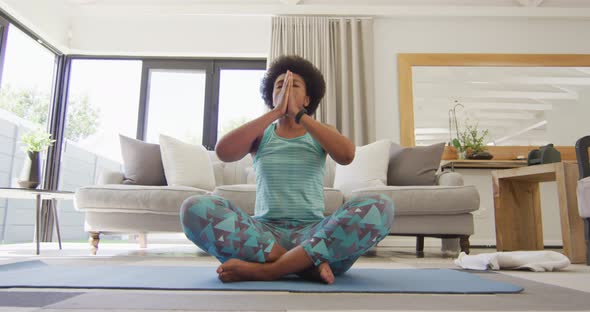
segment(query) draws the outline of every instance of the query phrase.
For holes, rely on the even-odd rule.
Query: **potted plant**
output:
[[[459,153],[459,158],[463,159],[467,158],[472,159],[490,159],[494,157],[490,154],[485,152],[486,148],[484,141],[489,132],[487,129],[480,131],[477,123],[473,124],[466,120],[464,131],[457,131],[457,137],[453,139],[452,143]]]
[[[22,187],[27,188],[37,188],[41,182],[41,157],[40,153],[46,150],[56,141],[51,138],[51,134],[39,128],[37,128],[22,135],[20,141],[23,145],[23,149],[27,154],[17,183]]]

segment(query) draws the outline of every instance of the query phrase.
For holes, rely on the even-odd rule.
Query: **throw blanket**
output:
[[[541,251],[525,251],[503,252],[487,253],[475,255],[468,255],[463,252],[460,253],[459,257],[455,260],[455,264],[465,269],[477,270],[526,269],[537,272],[560,270],[566,267],[570,264],[570,260],[562,254],[554,251],[549,251],[543,250]]]

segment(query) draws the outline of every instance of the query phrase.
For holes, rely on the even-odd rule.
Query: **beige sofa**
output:
[[[179,217],[179,206],[189,196],[211,193],[219,195],[230,200],[249,214],[253,214],[255,201],[255,176],[250,155],[237,162],[227,163],[219,161],[213,151],[209,152],[215,177],[216,186],[214,190],[207,190],[184,186],[147,186],[122,184],[124,177],[122,172],[103,172],[98,184],[79,188],[75,195],[75,208],[85,212],[85,229],[90,235],[90,240],[94,254],[97,251],[101,233],[140,233],[140,245],[145,246],[146,232],[182,232]],[[436,175],[435,185],[407,186],[379,185],[361,187],[344,192],[333,187],[335,176],[336,164],[329,158],[326,164],[325,186],[324,190],[326,214],[330,214],[348,198],[356,195],[376,192],[384,194],[392,198],[395,204],[395,218],[391,231],[391,235],[409,235],[417,237],[417,256],[423,256],[424,237],[439,237],[444,239],[443,250],[456,250],[459,238],[461,250],[468,251],[469,247],[468,237],[474,233],[473,211],[479,209],[479,194],[474,186],[464,186],[461,175],[454,172],[446,172]]]

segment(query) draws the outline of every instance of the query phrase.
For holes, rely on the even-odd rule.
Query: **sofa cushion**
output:
[[[334,186],[335,173],[336,163],[328,154],[326,157],[325,167],[324,184],[325,187],[330,187],[330,188]]]
[[[225,185],[216,187],[216,189],[212,193],[228,200],[247,214],[254,215],[256,195],[256,185],[252,184],[239,184],[237,185]],[[341,191],[333,188],[324,188],[325,215],[329,215],[337,209],[343,204],[343,195]]]
[[[247,184],[256,184],[256,172],[254,168],[253,167],[249,167],[245,169],[246,171],[247,178],[246,181]]]
[[[474,219],[472,214],[468,213],[463,214],[447,215],[430,215],[426,216],[416,215],[396,215],[389,233],[394,234],[434,234],[439,235],[443,234],[458,235],[470,235],[474,234]]]
[[[389,164],[387,172],[387,184],[400,186],[411,185],[436,185],[436,173],[440,165],[441,158],[444,150],[445,143],[439,143],[428,146],[411,147],[401,148],[396,144],[392,144],[390,151],[390,155]]]
[[[82,187],[76,190],[74,202],[77,210],[100,212],[112,212],[149,213],[169,215],[179,215],[179,210],[183,201],[190,196],[207,194],[206,190],[185,186],[146,186],[134,185],[108,184],[106,185],[95,185]]]
[[[324,192],[325,210],[324,215],[329,215],[331,214],[343,205],[344,201],[344,194],[339,190],[334,188],[324,187]]]
[[[124,184],[155,185],[167,185],[166,181],[161,156],[159,144],[153,144],[134,139],[123,135],[119,135],[124,171]]]
[[[380,140],[370,144],[356,148],[355,157],[353,162],[344,166],[336,163],[334,183],[334,187],[341,190],[346,194],[357,188],[364,186],[375,185],[377,181],[381,181],[383,186],[387,184],[387,170],[391,141],[387,140]]]
[[[165,173],[168,185],[177,186],[189,186],[201,189],[212,190],[215,188],[215,177],[212,164],[207,150],[201,145],[197,145],[189,144],[165,135],[160,135],[159,139],[160,141],[162,159]]]
[[[248,173],[247,168],[252,167],[253,165],[252,155],[248,154],[241,159],[237,161],[231,162],[223,162],[224,166],[223,174],[224,178],[224,185],[247,184],[248,178]]]
[[[395,215],[451,215],[468,213],[478,210],[480,202],[479,194],[475,186],[471,185],[469,186],[392,186],[370,187],[356,190],[349,195],[345,199],[358,195],[365,195],[375,193],[383,194],[391,198],[395,205]]]

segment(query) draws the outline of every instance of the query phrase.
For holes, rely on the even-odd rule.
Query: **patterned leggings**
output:
[[[319,221],[308,223],[289,221],[270,221],[253,218],[236,207],[229,201],[221,197],[213,195],[192,196],[183,202],[180,213],[181,223],[186,236],[199,247],[215,257],[223,263],[232,257],[247,261],[263,263],[267,261],[270,252],[276,243],[288,250],[301,245],[317,267],[321,262],[328,262],[334,274],[338,275],[347,271],[359,257],[389,234],[394,215],[394,206],[392,200],[382,194],[371,195],[353,197],[332,214]]]

